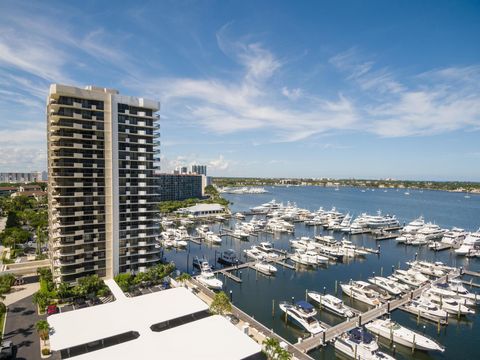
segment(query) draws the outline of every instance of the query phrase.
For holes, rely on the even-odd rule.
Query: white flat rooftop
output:
[[[116,301],[109,303],[48,316],[47,320],[53,330],[50,339],[51,349],[57,351],[131,331],[139,332],[141,338],[152,333],[150,326],[154,324],[170,320],[194,313],[207,310],[208,306],[196,296],[184,288],[174,288],[131,298],[118,296]]]
[[[193,206],[181,209],[190,212],[195,212],[214,211],[224,211],[224,207],[222,205],[213,203],[215,204],[197,204]]]
[[[76,360],[100,360],[106,359],[125,360],[138,359],[213,360],[236,360],[243,359],[261,352],[261,346],[244,334],[227,320],[220,316],[212,316],[160,332],[150,332],[142,335],[137,339],[77,356],[72,358]]]

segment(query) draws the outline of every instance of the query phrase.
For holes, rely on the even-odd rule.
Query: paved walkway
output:
[[[37,281],[36,283],[26,284],[18,286],[12,287],[10,293],[6,294],[5,297],[6,295],[4,302],[6,306],[8,306],[17,302],[27,297],[31,296],[36,292],[39,290],[39,284]]]
[[[105,283],[109,288],[113,295],[117,301],[122,301],[127,299],[126,295],[124,293],[118,285],[114,279],[108,279],[103,281],[105,282]]]
[[[46,317],[37,315],[36,307],[32,301],[33,296],[29,296],[9,306],[7,316],[4,336],[4,340],[11,340],[17,349],[16,359],[23,360],[34,360],[41,359],[40,352],[40,340],[35,328],[35,323],[39,320]]]

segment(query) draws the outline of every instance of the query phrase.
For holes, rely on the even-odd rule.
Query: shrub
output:
[[[42,355],[46,356],[50,355],[50,349],[48,348],[43,348],[42,351]]]

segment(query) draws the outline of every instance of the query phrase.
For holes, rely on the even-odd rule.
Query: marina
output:
[[[191,272],[192,268],[190,262],[193,254],[205,255],[215,267],[216,273],[223,269],[215,261],[218,254],[226,249],[233,249],[244,263],[225,268],[233,277],[217,274],[224,282],[223,290],[232,297],[233,304],[290,343],[314,358],[329,358],[335,350],[332,346],[321,346],[321,338],[312,339],[308,334],[282,319],[277,305],[282,301],[292,302],[306,298],[306,290],[335,295],[356,311],[356,321],[359,313],[363,322],[386,315],[385,303],[380,308],[369,309],[366,305],[342,295],[339,284],[348,283],[350,279],[367,281],[372,276],[388,277],[394,270],[408,268],[406,262],[416,258],[432,261],[441,261],[445,264],[462,268],[462,282],[479,283],[475,279],[480,269],[476,259],[456,256],[452,250],[436,252],[426,247],[409,247],[391,240],[376,241],[371,233],[348,235],[321,227],[308,225],[300,221],[295,222],[294,233],[257,231],[245,240],[236,239],[226,234],[226,229],[233,228],[238,221],[250,222],[252,218],[263,219],[264,215],[247,215],[245,220],[233,218],[226,222],[209,225],[213,232],[225,234],[220,245],[190,243],[186,250],[177,249],[165,250],[167,260],[174,260],[180,270]],[[355,247],[375,250],[365,256],[346,257],[341,261],[333,261],[335,257],[330,258],[328,263],[311,267],[295,263],[289,258],[294,252],[290,245],[290,239],[305,237],[312,239],[316,236],[331,236],[338,242],[345,236]],[[309,189],[297,188],[270,189],[267,195],[243,195],[233,199],[232,212],[248,211],[260,203],[267,203],[274,197],[279,201],[296,201],[298,206],[307,207],[313,211],[323,204],[328,209],[332,204],[341,203],[341,198],[335,199],[344,191],[365,198],[364,194],[355,189],[343,189],[339,191],[320,189],[318,202],[314,202],[309,194],[308,202],[300,203],[298,192]],[[457,337],[449,331],[448,336],[443,331],[445,320],[435,321],[403,310],[401,298],[390,301],[390,317],[410,329],[418,329],[439,341],[446,349],[442,358],[454,358],[448,356],[451,346]],[[280,258],[270,262],[278,268],[274,276],[263,275],[251,267],[256,263],[244,258],[243,251],[266,241],[270,242]],[[329,326],[324,333],[331,337],[335,329],[342,334],[353,328],[355,323],[346,326],[340,317],[316,306],[318,313],[316,317],[320,324]],[[441,225],[445,228],[459,226],[475,232],[477,225],[472,218],[470,227],[463,223],[469,217],[460,212],[458,216]],[[447,323],[462,327],[475,322],[476,315],[468,315],[468,321],[451,315]],[[406,350],[399,346],[395,358],[423,358],[421,353],[413,356],[410,349]],[[376,213],[366,208],[365,203],[353,204],[347,207],[336,207],[342,212],[358,213],[350,209],[358,205],[360,215],[365,210]],[[417,212],[402,217],[395,209],[387,209],[398,216],[399,222],[407,224],[418,216]],[[393,348],[380,342],[381,350],[392,354]],[[425,214],[425,218],[434,219],[441,218],[442,214]],[[393,196],[393,192],[382,194],[376,192],[373,196]],[[476,348],[467,344],[467,351],[476,352]],[[415,199],[416,192],[412,191],[408,201]],[[426,190],[420,196],[430,195]],[[437,358],[433,352],[429,358]],[[287,193],[282,200],[281,193]],[[278,263],[285,263],[286,268]],[[380,243],[381,249],[377,251]]]

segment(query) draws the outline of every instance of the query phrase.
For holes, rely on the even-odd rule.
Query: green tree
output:
[[[120,288],[125,292],[129,292],[131,289],[133,285],[133,277],[131,273],[121,273],[117,275],[116,275],[114,279]]]
[[[204,190],[205,194],[206,194],[212,197],[216,197],[219,196],[219,193],[217,189],[212,185],[207,185]]]
[[[50,326],[46,320],[39,320],[35,325],[37,332],[42,340],[47,340],[49,337]]]
[[[33,296],[33,303],[37,305],[40,309],[42,311],[50,304],[52,300],[49,293],[41,290],[38,290]]]
[[[187,273],[183,273],[179,276],[178,276],[176,280],[182,282],[186,281],[191,279],[191,275]]]
[[[30,237],[30,233],[22,228],[16,227],[5,228],[5,229],[0,235],[0,239],[3,245],[7,247],[12,247],[10,248],[15,249],[18,244],[22,244],[28,241]]]
[[[20,226],[20,223],[18,217],[17,212],[13,211],[9,211],[7,217],[7,219],[5,227],[6,229],[11,228],[15,228]]]
[[[274,338],[267,338],[263,341],[264,349],[264,353],[267,355],[268,359],[283,360],[291,360],[292,356],[289,352],[281,347],[279,342],[278,339]]]
[[[69,298],[73,296],[73,292],[71,286],[67,283],[60,283],[57,288],[56,292],[59,299],[64,300]]]
[[[78,279],[77,284],[74,288],[74,293],[83,296],[102,296],[107,292],[106,286],[102,279],[98,275],[94,275],[86,276],[82,278]]]
[[[210,306],[210,311],[212,314],[223,315],[232,311],[232,307],[228,297],[225,293],[226,292],[221,291],[221,292],[216,293],[212,302]]]

